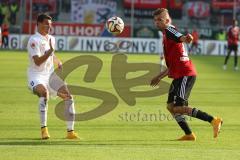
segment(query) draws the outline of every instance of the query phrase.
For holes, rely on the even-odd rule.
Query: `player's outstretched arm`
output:
[[[187,35],[181,37],[180,40],[181,41],[187,43],[191,43],[193,39],[193,36],[191,34],[187,34]]]
[[[164,70],[164,71],[159,73],[159,75],[158,75],[152,79],[150,84],[152,87],[156,87],[154,86],[158,85],[159,82],[161,82],[159,81],[168,75],[168,69]]]
[[[49,42],[50,48],[50,49],[46,51],[45,52],[43,56],[39,56],[37,55],[33,56],[33,61],[34,59],[35,64],[39,66],[47,60],[50,55],[52,55],[52,54],[54,51],[53,46],[52,48],[51,38]]]
[[[58,69],[62,69],[62,63],[60,59],[54,54],[53,57],[54,64],[57,65]]]

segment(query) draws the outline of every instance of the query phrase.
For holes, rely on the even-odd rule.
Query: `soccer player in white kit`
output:
[[[38,95],[39,99],[39,109],[41,125],[41,138],[46,139],[50,138],[48,131],[47,124],[47,120],[48,100],[50,95],[56,93],[54,94],[58,96],[64,100],[65,104],[65,114],[71,118],[66,120],[67,122],[67,134],[66,139],[77,139],[78,137],[77,133],[74,130],[74,126],[75,112],[74,103],[73,99],[66,86],[64,82],[60,80],[63,83],[57,83],[57,81],[53,81],[55,88],[51,88],[49,83],[49,79],[51,75],[54,71],[54,64],[58,66],[59,69],[61,69],[62,64],[60,60],[56,56],[54,53],[55,38],[49,34],[50,29],[52,24],[52,19],[49,15],[45,14],[40,14],[37,18],[37,32],[33,35],[29,39],[27,47],[28,51],[30,64],[28,68],[28,83],[29,87],[33,92],[34,94]]]

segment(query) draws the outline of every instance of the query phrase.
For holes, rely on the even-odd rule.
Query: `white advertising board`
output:
[[[129,53],[152,54],[162,54],[163,50],[161,39],[139,38],[119,38],[113,37],[115,38],[103,37],[93,37],[71,36],[55,36],[56,40],[56,47],[55,45],[57,51],[68,51],[91,52],[124,52]],[[200,40],[197,48],[195,49],[194,54],[205,55],[227,55],[227,41],[205,40]],[[25,50],[26,48],[29,37],[29,35],[23,35],[11,34],[9,37],[9,49],[21,49]],[[185,45],[187,50],[190,52],[191,43],[187,45]],[[237,55],[240,55],[239,51]],[[239,49],[240,51],[240,46]]]

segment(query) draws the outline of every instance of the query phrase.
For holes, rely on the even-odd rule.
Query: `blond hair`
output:
[[[157,16],[161,14],[163,14],[166,19],[168,19],[168,24],[171,24],[172,22],[171,17],[169,15],[168,9],[164,8],[160,8],[156,9],[153,13],[153,17]]]
[[[169,9],[163,8],[159,8],[157,9],[153,12],[153,16],[155,16],[159,15],[163,13],[166,15],[169,15],[168,10]]]

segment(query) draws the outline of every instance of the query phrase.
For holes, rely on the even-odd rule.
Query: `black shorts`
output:
[[[238,50],[238,45],[228,45],[228,50],[232,51],[236,51],[235,52]]]
[[[196,78],[195,76],[186,76],[176,79],[173,80],[171,86],[169,90],[168,99],[167,103],[173,103],[175,107],[176,106],[188,106],[188,99],[191,91],[195,82]]]

